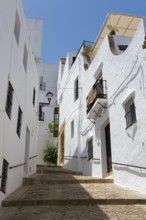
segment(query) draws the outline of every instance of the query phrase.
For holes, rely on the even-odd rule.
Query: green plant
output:
[[[85,45],[83,48],[83,52],[82,50],[81,55],[85,56],[90,64],[91,61],[90,56],[91,49],[91,46]]]
[[[120,30],[118,28],[113,26],[109,24],[108,23],[107,27],[110,31],[110,35],[116,35],[114,34]]]
[[[53,142],[48,142],[45,147],[43,151],[44,154],[43,158],[45,162],[47,162],[57,164],[57,158],[58,152],[57,145]]]
[[[56,126],[57,128],[57,123],[56,123],[53,121],[51,121],[48,125],[48,127],[51,133],[54,133]]]

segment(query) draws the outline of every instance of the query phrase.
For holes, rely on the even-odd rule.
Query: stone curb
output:
[[[41,185],[50,184],[52,185],[57,184],[75,184],[90,183],[88,184],[93,183],[112,183],[114,182],[113,179],[89,179],[73,180],[45,180],[41,179],[29,178],[24,178],[23,181],[23,185],[28,185],[43,184]]]
[[[3,201],[2,203],[2,207],[7,207],[32,206],[55,206],[72,205],[134,205],[139,204],[137,205],[142,205],[146,204],[146,199],[79,199],[77,200],[73,199],[71,200],[19,200]]]

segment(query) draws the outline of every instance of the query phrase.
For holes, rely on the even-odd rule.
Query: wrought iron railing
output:
[[[83,47],[88,46],[92,48],[92,47],[94,43],[95,42],[87,41],[84,40],[79,49],[76,55],[73,59],[73,61],[71,65],[72,66],[76,59],[82,48]]]
[[[87,115],[88,113],[91,109],[94,104],[98,98],[102,99],[106,99],[107,97],[106,84],[106,80],[97,80],[95,84],[93,86],[86,99],[87,107]]]

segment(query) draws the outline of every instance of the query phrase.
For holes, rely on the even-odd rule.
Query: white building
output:
[[[65,64],[60,63],[59,72],[58,87],[63,89],[58,90],[58,102],[60,107],[59,144],[59,151],[58,164],[63,164],[66,168],[83,171],[84,174],[102,178],[111,176],[116,184],[134,189],[146,193],[146,165],[145,161],[146,151],[146,137],[145,133],[146,125],[146,117],[144,113],[146,110],[146,76],[145,72],[146,66],[146,53],[143,45],[146,34],[146,19],[130,15],[116,14],[109,14],[106,19],[99,33],[96,41],[93,45],[89,42],[84,42],[75,59],[73,54],[68,54]],[[118,31],[116,35],[109,35],[107,24],[117,27]],[[90,48],[90,52],[85,51]],[[75,62],[71,65],[73,59]]]
[[[53,142],[57,145],[57,141],[58,131],[57,133],[58,128],[57,127],[56,133],[51,133],[48,127],[49,123],[53,122],[55,120],[55,116],[56,112],[58,116],[57,96],[57,90],[58,70],[58,65],[56,64],[51,64],[39,62],[37,62],[37,66],[40,79],[40,83],[39,100],[39,120],[38,139],[38,164],[43,164],[45,163],[43,159],[43,150],[46,146],[48,142]],[[49,103],[47,94],[49,93],[53,95]]]
[[[6,196],[22,184],[22,180],[24,176],[28,176],[36,171],[37,155],[37,138],[38,116],[38,102],[39,80],[35,60],[34,58],[26,21],[21,0],[5,0],[0,2],[0,49],[0,64],[1,68],[0,75],[1,78],[0,83],[0,152],[0,168],[1,172],[0,175],[1,181],[0,202]]]
[[[48,128],[48,124],[53,121],[54,121],[54,114],[57,109],[58,111],[57,102],[57,91],[58,69],[58,64],[43,63],[42,58],[41,60],[42,54],[42,50],[41,52],[42,44],[42,34],[43,24],[42,20],[38,19],[31,19],[27,18],[27,24],[34,55],[37,67],[39,79],[39,113],[38,120],[39,118],[38,133],[38,140],[37,145],[38,153],[37,164],[44,164],[43,155],[43,150],[48,142],[52,142],[57,143],[57,132],[56,135],[51,133],[50,132]],[[53,96],[49,104],[47,95],[49,91],[50,92],[54,95]]]

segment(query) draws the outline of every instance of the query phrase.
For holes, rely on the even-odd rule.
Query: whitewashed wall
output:
[[[43,150],[48,142],[48,141],[52,142],[57,143],[57,138],[54,138],[52,133],[49,132],[48,125],[49,123],[54,120],[54,109],[56,105],[57,107],[57,90],[58,70],[58,66],[57,64],[53,64],[43,63],[40,61],[41,62],[37,62],[37,67],[39,75],[39,77],[43,76],[43,81],[45,84],[45,91],[39,91],[39,102],[49,103],[48,102],[46,95],[49,91],[53,93],[53,96],[51,100],[50,105],[47,106],[47,105],[42,108],[42,110],[44,113],[44,121],[39,121],[38,140],[38,145],[37,143],[38,149],[38,164],[44,164],[43,157]]]
[[[64,155],[72,156],[76,154],[77,158],[70,157],[70,159],[64,161],[64,166],[71,169],[83,171],[86,175],[90,175],[98,177],[104,177],[107,172],[106,155],[105,131],[104,130],[106,125],[110,122],[111,134],[112,159],[113,165],[113,176],[115,183],[127,187],[146,193],[146,168],[145,164],[146,148],[145,150],[146,140],[145,132],[146,124],[146,117],[144,113],[146,111],[145,76],[145,58],[146,60],[145,50],[142,49],[145,33],[143,21],[142,20],[131,42],[129,38],[115,38],[115,45],[126,43],[129,45],[126,51],[119,55],[113,55],[110,49],[108,39],[106,36],[94,59],[86,72],[83,67],[84,63],[83,58],[80,54],[77,59],[69,71],[68,67],[68,57],[67,59],[62,76],[59,80],[58,84],[66,88],[62,92],[62,101],[60,102],[60,127],[64,120],[66,121],[66,127],[65,132],[66,136],[65,141],[65,151]],[[87,118],[86,111],[86,99],[101,69],[103,74],[103,79],[107,81],[108,97],[107,109],[102,108],[100,115],[102,117],[96,117],[94,120],[95,124],[91,123]],[[137,123],[126,130],[125,111],[122,104],[131,92],[135,92],[135,100]],[[80,97],[77,101],[77,104],[73,102],[73,91],[68,89],[74,87],[74,81],[78,74],[81,88],[80,92]],[[94,156],[93,160],[89,161],[85,158],[87,155],[86,141],[93,135]],[[75,130],[77,133],[72,141],[70,135],[70,123],[73,118],[79,122],[75,124]],[[58,101],[61,96],[61,91],[58,96]]]
[[[32,50],[30,41],[27,30],[26,18],[25,17],[21,0],[6,0],[0,2],[0,30],[1,34],[0,41],[0,60],[1,70],[0,74],[1,78],[0,83],[0,150],[0,177],[2,173],[2,166],[3,158],[7,160],[9,164],[6,192],[5,194],[0,191],[0,201],[7,195],[18,187],[22,184],[22,180],[24,176],[32,174],[36,171],[36,156],[37,154],[36,141],[37,143],[36,136],[38,124],[37,122],[38,114],[38,89],[39,83],[37,71],[35,62],[32,54]],[[9,80],[14,90],[11,120],[8,117],[5,111],[6,100],[7,94],[8,84]],[[24,165],[20,166],[10,169],[11,167],[25,163],[24,162],[25,149],[26,131],[27,126],[30,132],[30,139],[28,167],[28,171],[26,174],[24,171]],[[17,45],[16,40],[14,34],[14,30],[16,10],[17,10],[20,20],[21,25],[20,32],[19,45]],[[21,134],[20,139],[16,132],[17,121],[18,113],[18,109],[19,105],[22,111],[22,121]],[[23,57],[24,47],[25,43],[28,51],[27,71],[24,70],[23,61]],[[34,107],[32,101],[33,97],[33,91],[34,87],[36,91],[35,105]]]

